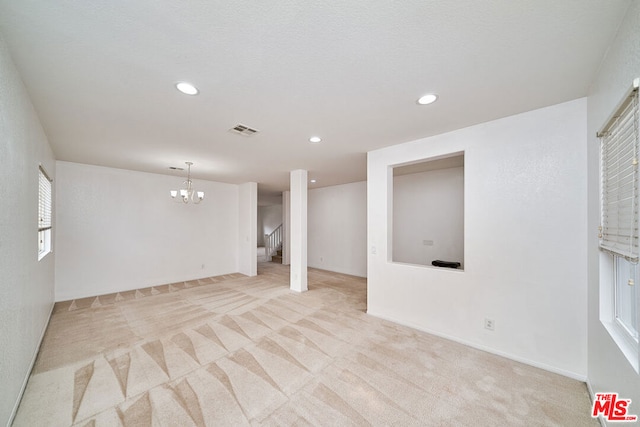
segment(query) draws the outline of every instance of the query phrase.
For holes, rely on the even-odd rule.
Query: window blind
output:
[[[632,88],[603,129],[598,135],[601,139],[602,206],[601,219],[600,248],[625,257],[632,261],[637,261],[639,256],[638,219],[638,201],[639,197],[638,174],[638,166],[640,151],[640,141],[638,93],[638,85],[639,79],[635,79]]]
[[[39,200],[38,231],[41,231],[51,229],[52,195],[52,185],[50,179],[42,167],[39,167]]]

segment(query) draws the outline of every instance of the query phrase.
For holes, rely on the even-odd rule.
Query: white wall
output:
[[[238,241],[239,191],[237,185],[198,180],[194,182],[196,189],[205,191],[206,197],[200,205],[184,204],[171,198],[168,190],[179,188],[183,181],[181,177],[138,172],[59,161],[57,165],[57,219],[56,300],[60,301],[74,298],[104,294],[173,282],[237,272]]]
[[[56,171],[54,157],[35,111],[2,39],[0,37],[0,158],[2,166],[0,170],[0,193],[2,197],[0,204],[0,344],[0,425],[7,425],[17,406],[21,391],[27,379],[50,315],[54,299],[54,260],[58,242],[53,241],[53,251],[38,262],[37,226],[38,216],[38,167],[40,162],[54,180],[52,191],[56,192]],[[54,220],[54,230],[58,227]]]
[[[600,222],[599,185],[599,150],[600,144],[596,137],[596,132],[605,122],[635,78],[640,77],[640,0],[633,1],[615,40],[609,49],[598,75],[592,85],[588,99],[588,140],[585,146],[588,150],[589,190],[588,274],[589,303],[588,308],[589,343],[588,352],[588,380],[594,392],[618,392],[620,397],[633,400],[629,412],[640,416],[640,376],[636,373],[603,326],[599,319],[600,290],[597,228]]]
[[[424,265],[431,265],[433,260],[457,261],[464,267],[464,167],[455,167],[397,176],[393,179],[393,261]]]
[[[301,169],[290,171],[290,217],[290,290],[298,292],[304,292],[308,290],[308,220],[308,171]]]
[[[284,230],[283,237],[283,250],[282,261],[283,265],[290,265],[291,253],[291,195],[290,191],[284,191],[282,195],[283,205],[283,226]]]
[[[283,223],[283,208],[281,204],[277,205],[262,206],[258,207],[258,246],[264,246],[264,235],[272,233],[275,229]]]
[[[362,277],[366,277],[367,269],[366,244],[367,228],[367,186],[365,181],[310,190],[308,194],[308,266]]]
[[[238,240],[238,272],[251,277],[257,275],[257,183],[253,182],[248,182],[239,186],[239,222],[238,226],[239,230]]]
[[[264,228],[263,223],[262,213],[261,210],[262,206],[258,206],[257,209],[257,216],[256,214],[257,222],[257,238],[256,242],[258,247],[260,247],[265,246],[263,228]]]
[[[416,141],[370,152],[368,158],[368,313],[408,325],[576,378],[587,378],[586,280],[586,99],[574,101],[537,110]],[[390,263],[388,233],[391,226],[388,204],[392,178],[390,166],[460,151],[465,151],[465,271]],[[494,319],[495,331],[484,330],[484,318]]]

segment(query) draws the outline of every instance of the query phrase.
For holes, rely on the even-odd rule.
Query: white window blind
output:
[[[623,256],[632,261],[637,261],[639,254],[638,223],[638,203],[639,199],[638,178],[638,166],[640,151],[640,141],[638,93],[638,84],[640,79],[636,79],[629,93],[623,100],[612,117],[598,135],[601,139],[602,149],[601,157],[602,179],[602,217],[600,239],[600,247],[605,250]]]
[[[38,231],[50,230],[52,226],[51,214],[52,210],[52,185],[50,179],[42,167],[39,167],[39,198]]]

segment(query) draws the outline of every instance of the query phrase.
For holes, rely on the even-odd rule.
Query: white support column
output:
[[[307,187],[307,176],[308,174],[306,170],[295,170],[290,172],[290,210],[291,230],[290,234],[291,238],[290,243],[291,252],[290,257],[291,262],[290,271],[290,289],[297,292],[303,292],[307,291]]]
[[[290,260],[291,248],[290,244],[291,240],[291,220],[290,222],[291,214],[291,209],[290,211],[291,204],[290,191],[284,191],[282,200],[283,204],[283,247],[282,246],[283,253],[283,257],[282,261],[283,265],[290,265]]]
[[[257,276],[257,183],[253,182],[249,182],[239,185],[239,219],[238,270],[239,272],[248,276]]]

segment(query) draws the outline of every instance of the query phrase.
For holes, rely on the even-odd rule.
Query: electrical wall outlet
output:
[[[485,329],[493,331],[495,328],[495,323],[493,319],[485,318],[484,321],[484,327]]]

